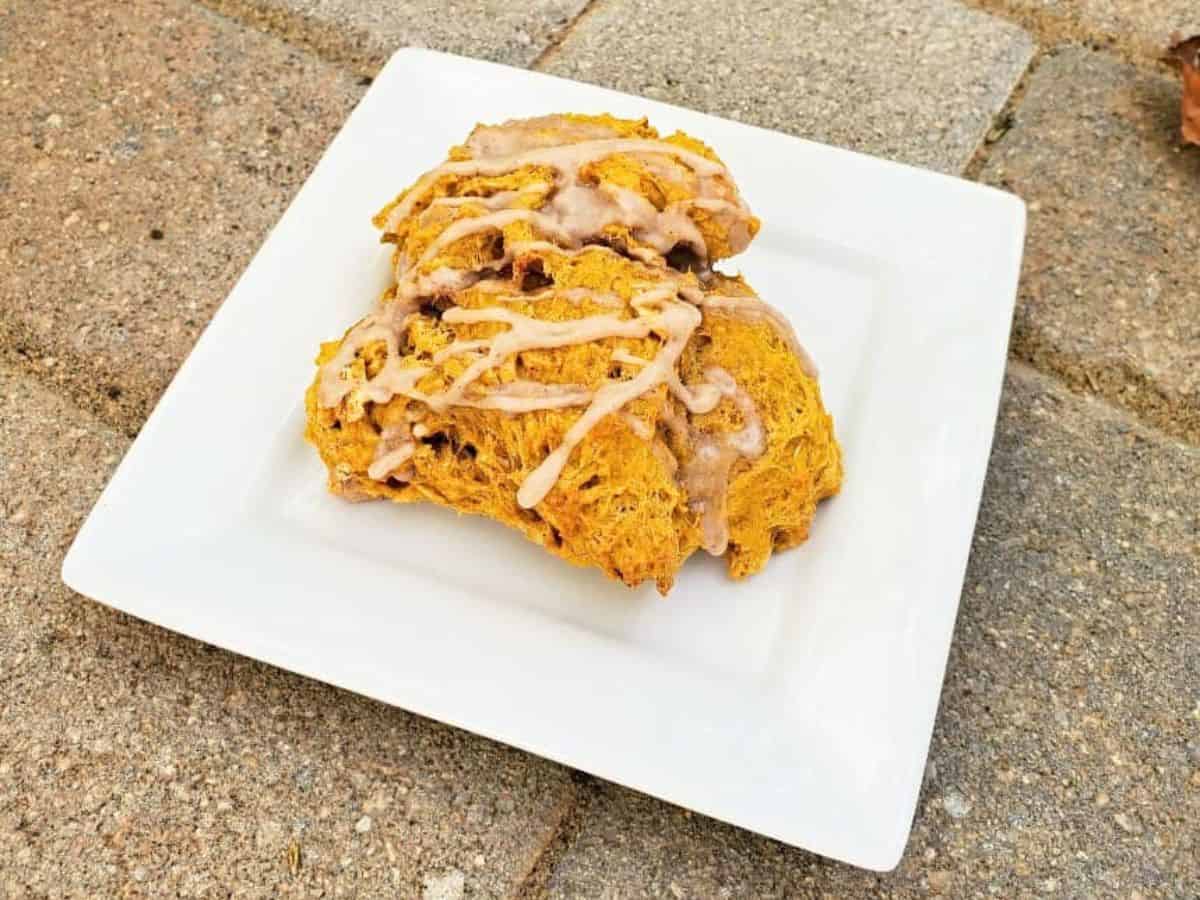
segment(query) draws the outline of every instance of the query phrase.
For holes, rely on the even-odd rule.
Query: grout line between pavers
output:
[[[340,27],[325,23],[282,6],[270,5],[253,0],[191,0],[214,14],[243,26],[251,28],[294,47],[308,52],[325,62],[346,70],[362,78],[369,79],[375,76],[387,60],[387,55],[370,49],[370,35],[364,30],[347,25]]]
[[[1017,348],[1010,342],[1008,364],[1019,363],[1054,380],[1075,396],[1092,398],[1153,432],[1191,447],[1200,447],[1200,414],[1189,415],[1140,373],[1121,365],[1089,366],[1089,360],[1069,354],[1057,353],[1047,347]],[[962,177],[978,182],[995,149],[1009,130],[1016,124],[1016,114],[1041,63],[1069,45],[1044,46],[1036,43],[1034,55],[1003,106],[993,118],[993,125],[963,170]],[[1120,401],[1117,397],[1131,395],[1137,398],[1158,400],[1137,405]],[[1081,373],[1073,377],[1069,372],[1073,369]]]
[[[562,44],[579,24],[598,9],[604,0],[588,0],[577,15],[556,32],[535,59],[527,67],[534,70],[539,70],[548,62],[556,56]]]
[[[0,364],[28,378],[46,390],[57,395],[73,406],[87,413],[97,421],[130,439],[135,438],[150,410],[142,408],[137,398],[127,398],[111,373],[91,371],[89,364],[81,360],[64,357],[61,349],[51,350],[45,347],[35,334],[23,328],[15,327],[10,319],[0,322]],[[57,377],[62,371],[90,371],[93,377],[86,381],[90,388],[82,386],[80,379]],[[122,410],[129,412],[138,424],[130,425],[130,415],[122,415]],[[52,369],[46,366],[45,361],[51,358],[55,361]],[[105,392],[116,387],[116,397]]]
[[[1078,44],[1096,50],[1108,52],[1141,69],[1161,71],[1164,65],[1163,58],[1169,36],[1164,34],[1162,46],[1155,46],[1139,38],[1133,38],[1123,32],[1112,32],[1089,27],[1070,14],[1055,12],[1045,8],[1025,9],[1014,6],[1011,0],[957,0],[963,5],[1018,25],[1030,33],[1041,48],[1050,50],[1065,44]]]
[[[1146,429],[1193,448],[1200,449],[1200,411],[1192,410],[1164,395],[1160,387],[1144,374],[1127,365],[1108,365],[1102,368],[1089,368],[1087,359],[1069,354],[1055,353],[1047,348],[1034,348],[1030,352],[1010,351],[1009,361],[1022,363],[1058,381],[1073,394],[1092,399],[1117,412]],[[1132,396],[1138,405],[1117,398]],[[1071,367],[1077,369],[1077,373],[1070,372]]]
[[[573,846],[599,794],[606,787],[599,779],[579,771],[573,771],[572,776],[575,786],[575,794],[570,805],[561,818],[554,833],[546,843],[520,885],[512,896],[510,900],[547,900],[551,878],[559,863]]]
[[[962,177],[974,181],[979,181],[983,170],[995,147],[1015,122],[1016,112],[1023,100],[1034,75],[1044,59],[1054,54],[1057,48],[1047,48],[1035,42],[1034,53],[1000,110],[993,116],[991,125],[980,143],[962,170]]]
[[[1042,368],[1020,357],[1009,356],[1006,366],[1007,370],[1026,378],[1033,378],[1060,388],[1072,396],[1081,398],[1098,408],[1101,415],[1108,419],[1120,422],[1147,435],[1160,443],[1169,444],[1188,454],[1200,454],[1200,442],[1185,439],[1150,422],[1126,406],[1111,402],[1101,394],[1077,391],[1070,382],[1054,371]]]

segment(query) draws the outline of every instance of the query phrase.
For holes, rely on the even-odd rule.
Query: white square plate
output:
[[[1024,207],[1018,199],[982,186],[583,84],[426,51],[404,50],[384,68],[200,339],[79,533],[62,569],[66,584],[92,598],[168,628],[522,748],[712,816],[859,866],[886,871],[899,861],[914,813],[991,443],[1024,234]],[[348,504],[325,493],[325,469],[302,439],[302,399],[319,341],[334,338],[368,309],[388,277],[388,253],[368,217],[465,136],[474,123],[570,110],[649,118],[664,134],[680,128],[710,143],[727,163],[765,227],[748,252],[723,268],[744,270],[764,298],[784,310],[821,366],[823,391],[845,451],[846,483],[841,496],[820,506],[809,543],[773,558],[765,572],[741,583],[729,581],[717,560],[693,558],[667,601],[563,563],[499,525],[426,505]]]

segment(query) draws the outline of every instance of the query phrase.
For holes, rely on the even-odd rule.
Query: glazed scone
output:
[[[733,576],[760,570],[772,552],[805,539],[817,501],[836,492],[841,479],[840,455],[812,367],[785,321],[759,300],[744,282],[712,272],[710,263],[742,249],[759,229],[727,171],[708,147],[680,133],[664,141],[644,122],[579,116],[553,116],[478,128],[444,163],[394,200],[374,220],[395,246],[395,281],[372,313],[336,341],[323,345],[307,399],[308,433],[330,471],[330,489],[351,499],[425,500],[500,520],[572,563],[595,566],[632,586],[652,579],[665,594],[686,557],[700,547],[727,558]]]
[[[706,145],[680,132],[662,140],[645,121],[618,120],[610,116],[547,116],[499,126],[478,126],[465,143],[451,150],[448,160],[398,196],[373,218],[385,241],[397,244],[397,262],[412,263],[415,277],[426,277],[444,267],[466,272],[481,266],[500,268],[507,260],[492,234],[458,226],[459,238],[442,235],[452,223],[464,218],[504,212],[502,229],[508,242],[527,240],[534,234],[567,249],[597,242],[619,248],[623,253],[660,265],[673,254],[707,263],[740,253],[759,230],[759,221],[746,209],[726,168]]]
[[[377,377],[385,362],[386,342],[371,341],[356,352],[345,384],[356,385],[333,405],[322,404],[320,377],[308,391],[309,439],[316,444],[330,470],[332,490],[352,498],[384,497],[400,501],[429,500],[461,511],[487,515],[516,528],[551,551],[582,565],[596,565],[631,585],[652,579],[665,591],[694,543],[690,536],[693,517],[664,457],[643,435],[643,421],[653,423],[668,391],[664,384],[631,397],[618,414],[605,416],[588,431],[544,496],[526,508],[517,495],[554,449],[562,447],[569,431],[597,390],[633,380],[639,367],[612,359],[614,352],[649,358],[662,346],[629,302],[649,285],[661,284],[663,293],[676,288],[665,274],[598,247],[556,265],[544,254],[517,260],[510,280],[491,279],[457,293],[454,306],[439,314],[436,306],[408,321],[400,371],[422,371],[410,391],[381,402],[368,400],[370,378]],[[464,375],[487,357],[470,350],[448,356],[449,349],[503,338],[513,327],[499,321],[470,321],[476,314],[569,328],[599,320],[606,330],[646,331],[646,336],[606,337],[579,343],[506,354],[462,389]],[[530,292],[521,289],[525,263],[536,261],[563,280]],[[442,397],[459,383],[458,403],[423,402],[410,396]],[[341,341],[325,345],[318,360],[325,368],[343,348]],[[390,470],[389,445],[399,446],[402,464]]]

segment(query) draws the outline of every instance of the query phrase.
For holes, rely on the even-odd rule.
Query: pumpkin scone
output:
[[[732,576],[760,571],[772,553],[805,540],[818,501],[837,492],[842,476],[840,451],[821,400],[815,369],[784,318],[760,300],[742,279],[720,275],[711,265],[744,249],[759,228],[722,161],[703,143],[680,133],[663,139],[645,122],[601,116],[557,115],[479,127],[446,160],[385,207],[373,220],[394,248],[394,281],[369,314],[318,353],[318,373],[307,394],[307,435],[328,467],[330,489],[349,499],[425,500],[498,520],[573,563],[597,567],[632,587],[651,579],[665,595],[686,558],[698,548],[727,558]]]

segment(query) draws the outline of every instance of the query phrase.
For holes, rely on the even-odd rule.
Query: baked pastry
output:
[[[646,122],[565,114],[479,127],[446,160],[385,207],[373,220],[394,249],[395,279],[371,313],[319,352],[317,376],[307,394],[307,434],[329,469],[329,488],[348,499],[424,500],[502,521],[572,563],[596,566],[632,587],[650,579],[666,594],[685,559],[698,548],[725,557],[735,578],[759,571],[773,552],[805,540],[818,501],[837,492],[842,476],[840,452],[821,398],[815,370],[783,317],[760,300],[743,280],[716,273],[711,264],[743,250],[759,228],[725,167],[707,146],[681,133],[662,139]]]

